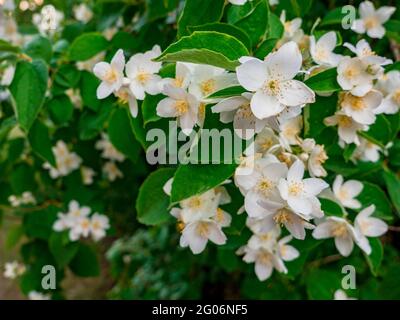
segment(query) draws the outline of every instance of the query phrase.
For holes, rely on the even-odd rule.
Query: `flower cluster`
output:
[[[15,195],[11,195],[8,197],[8,201],[9,201],[12,207],[18,207],[22,205],[32,204],[36,204],[36,200],[32,193],[29,191],[25,191],[19,196]]]
[[[194,254],[199,254],[204,250],[207,244],[208,240],[218,245],[224,245],[227,239],[221,228],[229,227],[231,223],[231,215],[219,207],[232,201],[224,186],[210,190],[202,194],[194,196],[179,202],[179,207],[172,208],[171,213],[178,221],[178,227],[181,233],[180,242],[180,247],[189,247]],[[169,196],[173,180],[169,180],[164,187],[164,190]]]
[[[3,276],[8,279],[15,279],[25,273],[26,269],[25,265],[16,261],[11,261],[13,262],[9,262],[5,263],[4,267],[4,271]]]
[[[77,201],[73,200],[69,203],[67,213],[58,212],[58,218],[54,224],[53,229],[58,232],[68,230],[69,240],[75,241],[82,237],[87,239],[90,235],[93,239],[93,240],[98,241],[106,235],[106,230],[110,228],[109,220],[107,216],[96,213],[90,215],[91,211],[90,207],[83,206],[81,207]]]
[[[116,149],[109,139],[108,135],[103,132],[101,135],[101,139],[97,141],[95,146],[97,150],[101,150],[101,157],[108,160],[103,167],[103,171],[107,177],[110,181],[114,181],[118,178],[123,178],[123,173],[121,172],[115,162],[122,162],[125,160],[125,156]]]

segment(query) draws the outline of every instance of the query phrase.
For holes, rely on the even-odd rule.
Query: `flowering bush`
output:
[[[399,251],[400,171],[400,63],[400,12],[387,1],[362,1],[351,7],[344,1],[280,0],[164,0],[86,1],[0,0],[0,170],[0,212],[1,216],[4,277],[17,281],[22,293],[31,299],[75,298],[70,289],[86,277],[97,277],[103,288],[95,297],[172,299],[211,297],[267,299],[359,299],[400,298],[400,256]]]

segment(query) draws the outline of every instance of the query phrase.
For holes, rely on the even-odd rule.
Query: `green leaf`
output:
[[[321,208],[325,215],[330,216],[335,216],[342,217],[343,215],[343,211],[340,205],[333,201],[329,199],[324,198],[320,198]]]
[[[0,53],[3,52],[19,53],[20,52],[20,48],[16,46],[15,46],[8,42],[4,40],[0,39]]]
[[[178,38],[189,34],[188,26],[194,26],[201,25],[206,23],[217,22],[221,19],[225,2],[224,0],[204,0],[200,1],[196,0],[186,0],[184,8],[180,17],[178,21]]]
[[[266,34],[269,18],[269,11],[268,6],[265,0],[262,0],[253,8],[251,12],[241,19],[235,23],[235,25],[246,32],[250,39],[253,47],[259,42],[261,37]]]
[[[99,276],[100,272],[100,266],[97,257],[96,252],[89,246],[84,244],[80,244],[77,252],[72,260],[69,264],[71,271],[75,274],[81,277],[92,277]]]
[[[9,227],[7,231],[7,236],[5,241],[5,245],[6,249],[10,249],[16,246],[23,236],[25,231],[22,225],[14,225],[16,226]]]
[[[324,123],[324,119],[334,114],[336,110],[337,100],[337,95],[333,95],[326,97],[316,96],[316,102],[305,107],[304,110],[304,131],[306,137],[311,137],[315,138],[319,137],[321,133],[326,127]]]
[[[269,39],[265,40],[259,45],[254,54],[255,56],[256,57],[262,60],[274,49],[279,39],[275,38],[271,38],[273,39]]]
[[[373,215],[379,218],[386,220],[392,220],[393,218],[391,207],[391,205],[384,191],[378,186],[370,182],[362,181],[363,189],[361,193],[357,198],[362,204],[363,208],[370,206],[371,204],[375,204],[376,209]]]
[[[242,5],[233,5],[233,4],[228,8],[227,13],[227,17],[228,23],[233,24],[240,20],[246,16],[252,11],[253,7],[254,6],[252,2],[248,1]]]
[[[83,71],[81,75],[80,92],[84,105],[93,110],[96,111],[100,108],[101,102],[101,100],[97,99],[96,92],[100,82],[92,73],[85,71]]]
[[[272,39],[274,38],[278,39],[282,38],[282,37],[284,33],[284,27],[278,16],[271,12],[269,12],[268,28],[267,32],[268,38]]]
[[[37,238],[45,240],[48,240],[53,231],[52,230],[53,225],[57,218],[58,208],[54,207],[49,207],[40,211],[31,212],[24,216],[24,220],[23,223],[25,230],[27,236],[33,238]]]
[[[279,0],[279,5],[288,13],[296,17],[302,17],[308,13],[312,6],[313,1],[311,0]]]
[[[341,88],[337,82],[336,77],[337,79],[337,73],[336,68],[332,68],[327,70],[320,72],[304,81],[305,84],[314,91],[323,93],[324,92],[332,92],[341,90]]]
[[[204,25],[188,27],[191,33],[197,31],[215,31],[221,33],[230,35],[234,37],[240,41],[250,50],[251,48],[251,41],[248,35],[241,29],[233,25],[232,25],[225,23],[210,23],[208,24],[204,24]]]
[[[48,63],[49,63],[52,57],[52,45],[49,39],[46,37],[41,36],[37,35],[30,41],[24,46],[23,51],[29,56],[33,59],[42,59]]]
[[[59,267],[62,268],[69,264],[74,257],[78,251],[79,247],[79,242],[70,242],[69,239],[68,232],[53,232],[49,239],[49,247],[50,251],[54,257]]]
[[[239,64],[237,60],[241,57],[249,54],[247,48],[238,40],[232,36],[212,31],[198,31],[189,36],[183,37],[178,41],[170,45],[155,61],[164,61],[175,62],[179,61],[184,62],[188,62],[212,65],[230,70],[234,70]]]
[[[61,86],[68,88],[75,88],[79,83],[81,73],[74,65],[66,64],[60,67],[57,71],[55,77],[55,82]]]
[[[306,282],[307,292],[310,299],[317,300],[332,300],[334,296],[334,292],[341,287],[341,273],[328,270],[322,270],[315,269],[310,272],[306,278]]]
[[[246,91],[243,87],[239,86],[232,86],[220,90],[213,93],[208,96],[207,95],[207,99],[220,98],[226,98],[234,96],[239,96]]]
[[[13,80],[10,86],[10,90],[15,103],[17,119],[22,129],[26,132],[28,132],[36,118],[43,104],[47,87],[48,75],[48,70],[43,60],[35,60],[31,63],[24,61],[20,61],[17,65]]]
[[[400,20],[396,20],[390,19],[392,20],[387,21],[384,26],[386,30],[386,36],[398,42],[400,41]]]
[[[370,255],[364,254],[371,272],[374,276],[378,276],[378,271],[383,259],[383,247],[381,242],[379,238],[378,237],[374,238],[368,238],[369,244],[370,242],[371,250],[372,250]]]
[[[343,7],[339,7],[332,10],[323,18],[321,23],[320,26],[325,26],[338,24],[342,24],[343,20],[349,13],[348,11],[344,11],[342,12]],[[353,6],[354,10],[355,13],[356,11],[356,10]]]
[[[168,180],[173,176],[175,169],[169,168],[161,168],[151,173],[140,187],[138,197],[136,203],[136,208],[139,222],[148,225],[158,225],[167,222],[171,216],[168,209],[169,203],[169,198],[163,190],[163,187]]]
[[[102,34],[95,32],[91,33],[86,33],[81,35],[74,40],[71,45],[69,49],[69,56],[70,60],[75,61],[83,61],[87,60],[91,58],[102,51],[106,50],[109,44],[106,38]]]
[[[108,119],[112,109],[112,106],[106,101],[102,101],[99,112],[95,112],[88,110],[82,114],[79,120],[78,128],[79,130],[79,136],[81,140],[89,140],[95,137],[103,128]]]
[[[400,180],[393,172],[389,171],[385,171],[383,172],[383,176],[389,195],[391,200],[396,210],[397,215],[400,216]]]
[[[28,136],[28,139],[32,149],[35,153],[45,161],[49,162],[52,166],[56,166],[56,161],[52,149],[52,145],[51,141],[49,137],[49,131],[46,125],[38,120],[36,120],[31,129]]]
[[[226,180],[231,177],[234,172],[237,165],[235,164],[199,164],[197,165],[190,164],[186,165],[180,165],[175,173],[171,193],[171,203],[175,203],[195,195],[203,193],[219,185]]]
[[[383,115],[378,115],[375,122],[370,126],[368,131],[364,131],[360,132],[360,135],[367,139],[375,144],[379,145],[380,147],[384,148],[386,144],[390,141],[392,137],[391,124],[385,115],[381,114]]]
[[[161,94],[157,95],[146,95],[145,99],[143,101],[141,108],[143,116],[143,120],[144,124],[145,125],[150,122],[154,122],[160,119],[160,118],[157,114],[156,109],[158,104],[161,100],[165,98],[165,96]]]
[[[140,147],[137,141],[134,136],[130,126],[130,121],[127,108],[120,108],[115,110],[109,122],[108,130],[108,134],[111,142],[116,148],[118,150],[129,158],[132,162],[137,162],[139,155]]]
[[[71,102],[68,96],[64,95],[59,95],[50,100],[46,105],[50,112],[51,117],[53,121],[57,124],[64,124],[71,120],[73,113],[74,107]]]

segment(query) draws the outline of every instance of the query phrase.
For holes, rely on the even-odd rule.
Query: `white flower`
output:
[[[95,147],[97,147],[95,148],[102,151],[101,156],[105,159],[121,162],[125,160],[125,156],[116,149],[109,139],[108,135],[106,133],[102,132],[101,134],[101,138],[98,142],[97,140]]]
[[[204,193],[197,195],[191,197],[180,202],[180,207],[182,208],[180,212],[180,219],[184,224],[188,223],[206,218],[210,218],[214,216],[219,205],[219,196],[213,188]]]
[[[176,117],[179,125],[184,133],[188,136],[192,131],[194,126],[199,123],[198,117],[198,113],[200,104],[196,97],[185,90],[181,88],[172,87],[171,85],[166,85],[164,88],[164,92],[168,97],[160,101],[157,106],[157,114],[161,117]]]
[[[341,97],[340,105],[342,111],[348,116],[352,117],[355,121],[361,124],[369,125],[374,123],[376,118],[375,113],[376,108],[381,104],[382,100],[382,94],[378,91],[372,90],[363,96],[359,97],[354,95],[349,92],[345,93]]]
[[[361,182],[354,180],[349,180],[343,183],[343,178],[341,175],[337,175],[334,181],[333,186],[333,192],[337,200],[345,207],[353,209],[357,209],[361,207],[361,203],[355,198],[362,192],[363,186]]]
[[[121,87],[123,85],[124,79],[123,71],[125,66],[125,59],[124,54],[122,49],[119,49],[115,54],[110,63],[104,62],[100,62],[95,65],[93,69],[94,74],[102,81],[97,89],[97,99],[103,99],[107,97],[114,92],[118,91]]]
[[[314,36],[310,36],[310,53],[313,59],[318,65],[322,65],[332,67],[336,67],[342,57],[342,56],[333,52],[333,51],[336,46],[337,40],[336,32],[332,31],[327,33],[322,36],[316,41]]]
[[[246,211],[250,217],[262,217],[265,213],[265,209],[260,206],[260,201],[270,199],[273,201],[279,201],[280,198],[277,186],[280,179],[286,176],[287,172],[287,168],[285,164],[279,162],[273,155],[269,157],[258,160],[258,165],[254,171],[250,174],[236,177],[236,182],[243,193],[244,191],[245,198],[244,205]]]
[[[165,88],[163,86],[170,85],[174,87],[185,89],[189,86],[192,76],[191,71],[187,63],[179,62],[177,62],[175,68],[175,78],[164,78],[162,79],[160,84],[161,88]]]
[[[71,241],[75,241],[79,239],[81,237],[87,238],[88,237],[91,230],[91,222],[89,218],[84,216],[85,217],[80,217],[76,219],[72,227],[70,228],[69,237]]]
[[[369,1],[363,1],[359,7],[359,11],[360,19],[356,19],[352,24],[351,29],[360,34],[364,34],[365,33],[372,38],[382,38],[385,33],[385,29],[383,26],[384,23],[389,20],[390,16],[393,14],[396,9],[395,7],[384,6],[375,11],[373,3]]]
[[[81,167],[81,172],[82,176],[83,184],[87,185],[91,185],[93,182],[93,178],[96,174],[96,173],[92,168],[84,166]]]
[[[253,115],[250,105],[250,101],[253,94],[247,93],[243,93],[241,96],[231,97],[222,100],[213,106],[211,109],[213,113],[220,113],[220,121],[224,123],[228,123],[233,121],[233,126],[236,134],[243,139],[248,139],[253,138],[254,134],[258,133],[265,128],[266,124],[268,123],[268,119],[261,120]]]
[[[160,85],[161,77],[157,74],[161,68],[161,62],[155,62],[151,60],[155,58],[161,54],[161,50],[159,46],[155,45],[151,50],[144,53],[139,53],[132,56],[127,63],[125,69],[126,74],[129,80],[129,87],[134,96],[139,100],[143,100],[145,97],[145,92],[152,95],[160,93]]]
[[[362,160],[363,161],[377,162],[379,160],[380,156],[379,152],[382,151],[381,147],[364,138],[360,138],[360,143],[357,147],[353,153],[353,158]]]
[[[58,214],[58,218],[53,225],[53,230],[60,232],[74,227],[79,219],[84,218],[86,218],[90,213],[90,208],[85,206],[81,207],[80,206],[78,202],[74,200],[73,200],[69,202],[68,207],[68,212],[66,213],[59,212]]]
[[[296,18],[290,21],[286,21],[286,11],[282,10],[280,17],[280,21],[281,21],[284,27],[284,33],[282,41],[285,42],[291,41],[295,41],[296,43],[300,42],[304,35],[304,33],[302,29],[301,30],[302,19],[300,18]]]
[[[300,256],[300,254],[298,250],[292,246],[287,244],[289,242],[292,240],[292,236],[286,236],[278,241],[278,248],[280,257],[285,261],[290,261],[294,260]]]
[[[60,139],[52,149],[56,162],[56,167],[54,167],[47,162],[43,164],[43,168],[48,169],[51,177],[55,179],[59,177],[68,175],[71,172],[79,168],[82,160],[76,153],[69,151],[67,145],[62,141]]]
[[[93,17],[93,13],[87,5],[83,3],[74,6],[73,9],[75,19],[81,22],[85,23],[89,22],[92,18]]]
[[[378,56],[376,54],[371,48],[367,41],[364,39],[362,39],[357,42],[356,47],[349,43],[344,43],[343,46],[346,47],[354,53],[365,63],[371,71],[379,70],[378,66],[383,66],[392,63],[392,60],[384,57]]]
[[[0,85],[5,86],[9,86],[11,83],[13,79],[15,71],[15,66],[11,65],[4,70],[1,76],[1,78]]]
[[[335,245],[337,249],[341,255],[346,257],[350,255],[353,249],[354,245],[354,241],[358,241],[358,238],[354,229],[352,225],[346,220],[342,218],[338,217],[331,216],[326,218],[326,220],[318,225],[314,230],[312,234],[315,239],[324,239],[334,237]]]
[[[233,73],[229,73],[222,68],[217,67],[209,65],[187,63],[186,65],[189,69],[191,73],[191,79],[189,87],[189,92],[194,95],[197,99],[201,101],[209,95],[217,91],[228,87],[237,84],[236,75]]]
[[[20,276],[24,273],[26,269],[25,265],[22,264],[17,261],[11,261],[13,262],[9,262],[5,263],[4,267],[4,271],[3,276],[6,278],[11,279],[15,279]]]
[[[10,11],[14,11],[15,9],[15,5],[14,0],[0,0],[0,5],[2,8],[2,9]]]
[[[50,300],[51,298],[49,294],[45,294],[40,292],[34,291],[30,291],[28,294],[28,298],[31,300]]]
[[[312,177],[325,177],[327,174],[326,170],[322,166],[328,158],[323,145],[321,145],[315,144],[312,149],[309,155],[307,163],[307,167],[309,172]]]
[[[371,90],[373,85],[373,76],[367,72],[367,67],[361,59],[357,57],[352,58],[348,57],[344,57],[339,63],[337,69],[338,77],[337,75],[337,80],[342,89],[345,90],[351,91],[352,94],[356,96],[363,96]]]
[[[36,203],[36,200],[33,195],[30,191],[24,191],[21,196],[11,195],[8,197],[8,201],[9,201],[12,207],[17,207],[21,205],[34,204]]]
[[[381,104],[375,111],[376,114],[384,113],[387,114],[394,114],[398,112],[400,108],[400,71],[394,70],[387,73],[383,78],[378,81],[378,86],[383,89],[386,95]]]
[[[306,220],[305,217],[292,211],[291,209],[286,207],[286,203],[282,202],[266,201],[260,201],[259,205],[265,209],[267,213],[264,214],[264,218],[260,219],[260,231],[264,232],[268,232],[272,230],[277,226],[285,226],[292,236],[297,239],[304,240],[306,235],[305,229],[313,229],[315,225],[313,225]]]
[[[114,94],[119,100],[122,104],[128,104],[130,112],[133,118],[136,118],[138,113],[138,105],[136,97],[134,96],[128,86],[122,86],[118,91],[114,92]]]
[[[110,228],[109,220],[107,216],[96,213],[95,213],[91,216],[90,223],[90,232],[92,236],[95,241],[98,241],[103,238],[106,234],[106,230]]]
[[[64,18],[63,13],[57,10],[54,6],[49,4],[42,7],[40,13],[33,13],[32,20],[42,34],[47,34],[45,33],[53,34],[58,28],[61,22]]]
[[[303,179],[304,171],[304,165],[299,159],[289,168],[286,179],[280,179],[278,187],[281,197],[286,200],[289,206],[294,212],[306,215],[312,214],[315,210],[315,206],[320,204],[316,196],[323,190],[328,187],[327,183],[321,179],[317,178],[311,178]]]
[[[118,166],[112,161],[109,161],[105,163],[103,167],[103,171],[106,175],[109,181],[113,182],[114,181],[118,178],[122,178],[123,177],[123,173],[119,170]]]
[[[334,300],[356,300],[356,298],[350,297],[347,296],[346,292],[340,289],[339,289],[335,291],[334,296]]]
[[[359,138],[356,131],[363,131],[367,130],[368,126],[359,123],[355,121],[350,117],[346,115],[342,112],[338,112],[334,115],[326,118],[324,120],[325,125],[330,126],[338,126],[338,132],[339,138],[347,144],[355,143],[357,145],[361,144]]]
[[[301,69],[302,61],[302,57],[296,42],[288,42],[281,47],[275,52],[268,55],[264,61],[254,58],[246,59],[236,70],[239,83],[246,89],[255,93],[252,98],[250,104],[253,114],[260,119],[264,119],[278,114],[285,109],[286,106],[293,107],[308,103],[313,103],[315,100],[315,93],[302,82],[293,79]]]
[[[279,125],[279,139],[281,144],[286,150],[291,151],[290,145],[298,145],[300,140],[299,135],[301,132],[302,127],[303,123],[302,116],[299,116],[295,117],[285,121]]]
[[[388,228],[386,223],[380,219],[371,216],[375,210],[375,205],[370,205],[370,206],[362,210],[356,217],[354,222],[355,230],[360,239],[357,244],[369,255],[371,252],[371,248],[368,241],[367,237],[378,237],[382,235],[387,232]]]

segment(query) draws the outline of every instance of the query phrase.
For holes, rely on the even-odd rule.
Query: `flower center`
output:
[[[299,196],[303,191],[304,186],[302,182],[291,182],[289,186],[288,191],[291,196]]]
[[[318,153],[315,158],[316,161],[321,164],[325,163],[328,158],[328,157],[324,149],[322,148]]]
[[[376,27],[379,23],[378,19],[375,17],[369,17],[365,19],[364,22],[366,29],[370,29]]]
[[[266,151],[271,147],[273,143],[272,144],[272,139],[268,138],[266,138],[262,140],[259,144],[260,148],[262,151]]]
[[[200,236],[205,238],[208,237],[209,232],[209,228],[207,223],[203,222],[199,222],[196,229],[197,232]]]
[[[252,117],[253,114],[250,107],[250,103],[246,103],[248,104],[245,104],[241,106],[240,107],[239,111],[242,116],[242,117],[247,119],[251,117]]]
[[[291,217],[291,213],[285,208],[281,208],[283,209],[278,210],[277,214],[274,215],[273,219],[277,225],[278,224],[281,225],[281,226],[292,221]]]
[[[83,229],[87,229],[89,227],[90,223],[88,219],[83,219],[81,222],[81,226]]]
[[[187,112],[188,110],[188,102],[184,100],[179,100],[175,102],[175,108],[178,114],[181,115]]]
[[[110,68],[106,73],[104,77],[104,81],[109,82],[107,83],[112,83],[116,81],[118,77],[118,72],[112,68]]]
[[[343,201],[344,200],[348,199],[348,194],[347,190],[346,190],[343,188],[341,188],[338,193],[338,195],[339,199]]]
[[[208,95],[215,91],[215,80],[213,79],[208,79],[210,80],[203,81],[200,85],[201,90],[203,94],[204,95]]]
[[[351,66],[349,67],[348,67],[344,73],[344,76],[349,79],[356,77],[359,73],[359,70],[356,68]]]
[[[270,192],[273,187],[274,187],[274,183],[268,179],[265,178],[260,181],[259,182],[257,186],[257,190],[264,194],[266,197]]]
[[[339,115],[338,118],[338,123],[340,127],[348,128],[352,126],[352,120],[351,118],[344,115]]]
[[[176,87],[182,87],[183,83],[183,77],[176,77],[173,82],[173,85]]]
[[[264,85],[264,91],[269,94],[274,95],[278,95],[280,91],[279,84],[280,83],[276,80],[272,79],[273,80],[267,80]]]
[[[328,55],[327,49],[326,51],[324,48],[318,48],[315,55],[318,60],[323,60],[327,59]]]
[[[224,213],[222,209],[221,208],[217,208],[216,217],[215,217],[217,222],[221,223],[222,222],[224,221]]]
[[[124,104],[128,103],[129,99],[129,93],[125,90],[118,90],[120,91],[116,92],[116,95],[119,99],[122,104]]]
[[[192,197],[189,201],[189,207],[194,208],[200,208],[200,207],[202,203],[201,199],[200,198],[195,196],[196,197]]]
[[[258,257],[259,262],[263,264],[269,264],[271,261],[271,255],[267,252],[261,252]]]
[[[365,104],[362,98],[357,96],[349,95],[346,100],[348,100],[349,103],[352,110],[353,109],[355,111],[360,111],[364,109],[365,108]]]
[[[345,223],[336,223],[332,230],[332,235],[335,237],[343,237],[347,235],[348,231],[346,226]]]
[[[144,72],[139,72],[137,76],[137,80],[142,84],[146,83],[149,79],[150,78],[150,74],[146,72],[142,71]]]

